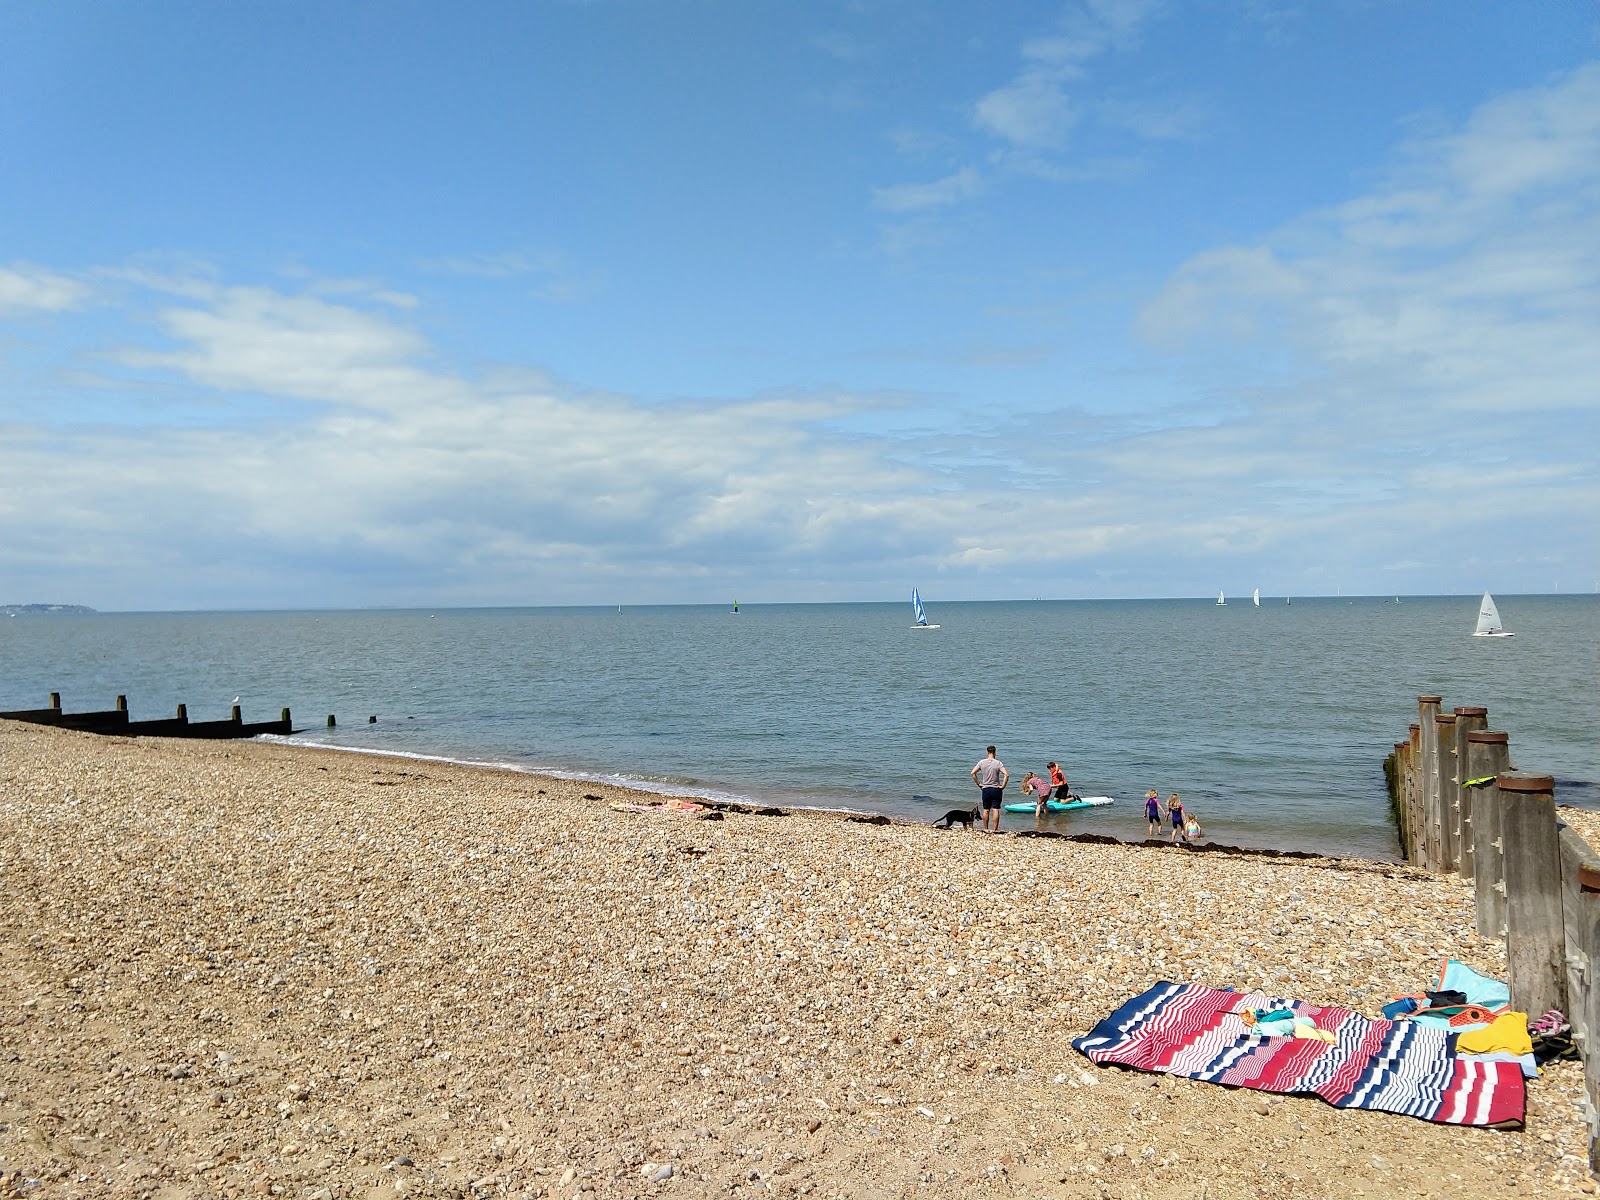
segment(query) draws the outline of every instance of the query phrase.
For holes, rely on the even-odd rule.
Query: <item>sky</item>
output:
[[[0,6],[0,603],[79,603],[106,610],[909,600],[1201,596],[1596,591],[1600,585],[1600,8],[1589,0],[1076,0],[1064,4],[930,0],[641,0],[214,4]]]

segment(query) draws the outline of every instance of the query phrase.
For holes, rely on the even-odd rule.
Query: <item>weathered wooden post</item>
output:
[[[1562,907],[1561,859],[1553,794],[1553,776],[1506,770],[1496,779],[1501,805],[1501,839],[1504,859],[1508,980],[1513,1006],[1535,1017],[1550,1009],[1566,1010],[1565,928]]]
[[[1583,865],[1579,867],[1577,883],[1578,906],[1577,921],[1582,933],[1581,952],[1587,961],[1583,991],[1569,996],[1569,1004],[1574,1008],[1583,1007],[1590,1042],[1583,1049],[1586,1083],[1586,1095],[1590,1124],[1589,1164],[1592,1174],[1600,1175],[1600,985],[1600,900],[1600,867]],[[1590,849],[1585,841],[1584,850]]]
[[[127,699],[125,695],[120,694],[116,696],[115,711],[126,713],[128,710]]]
[[[334,713],[327,716],[326,724],[328,728],[332,728],[336,727],[336,722]]]
[[[177,705],[176,718],[181,721],[187,722],[187,710],[185,702]]]
[[[1395,782],[1398,819],[1404,829],[1404,862],[1415,863],[1417,851],[1416,838],[1416,825],[1410,799],[1409,779],[1410,775],[1410,744],[1408,740],[1395,743]]]
[[[1591,1107],[1600,1096],[1600,1020],[1596,974],[1600,969],[1600,855],[1573,829],[1562,824],[1558,832],[1561,862],[1562,905],[1566,946],[1565,957],[1568,1005],[1565,1011],[1584,1059]],[[1591,1154],[1599,1143],[1591,1142]]]
[[[1458,871],[1466,880],[1475,878],[1475,861],[1472,830],[1472,807],[1475,791],[1465,785],[1472,776],[1468,769],[1468,733],[1487,728],[1487,709],[1482,707],[1456,707],[1457,724],[1457,823],[1459,851]]]
[[[1476,788],[1472,806],[1477,930],[1481,936],[1499,938],[1505,937],[1505,889],[1498,789],[1495,782]],[[1495,778],[1510,768],[1508,734],[1498,731],[1481,730],[1468,733],[1468,779]]]
[[[1439,696],[1421,695],[1418,699],[1419,710],[1420,752],[1418,767],[1424,825],[1424,868],[1433,871],[1441,870],[1443,853],[1440,837],[1442,822],[1438,781],[1438,733],[1436,721],[1441,701]]]
[[[1455,823],[1457,807],[1455,802],[1457,770],[1456,744],[1457,740],[1456,715],[1441,712],[1435,716],[1437,751],[1437,777],[1435,783],[1440,814],[1440,871],[1451,872],[1457,870],[1459,858],[1459,831]]]
[[[281,715],[280,719],[286,733],[292,731],[291,711],[287,706],[281,709]]]
[[[48,707],[58,713],[61,709],[61,702],[60,693],[56,692],[51,692],[49,696],[49,702]]]
[[[1409,862],[1411,858],[1411,832],[1403,796],[1403,743],[1396,742],[1392,754],[1385,759],[1384,765],[1390,803],[1391,817],[1395,825],[1397,839],[1400,845],[1402,861]]]
[[[231,719],[235,724],[242,723],[242,707],[238,704],[234,704],[231,709]]]
[[[1407,806],[1414,834],[1412,844],[1414,848],[1411,864],[1420,867],[1425,866],[1425,823],[1418,780],[1418,764],[1420,757],[1420,724],[1414,723],[1409,726],[1406,759],[1406,786]]]

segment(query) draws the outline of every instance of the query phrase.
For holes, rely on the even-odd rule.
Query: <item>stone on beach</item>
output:
[[[773,1194],[992,1195],[1236,1195],[1577,1195],[1585,1149],[1579,1064],[1560,1063],[1531,1084],[1529,1130],[1512,1134],[1448,1128],[1291,1097],[1259,1111],[1257,1094],[1091,1066],[1067,1044],[1122,1000],[1162,978],[1270,991],[1374,1014],[1392,995],[1430,984],[1445,956],[1503,975],[1501,946],[1475,937],[1468,885],[1389,864],[1344,860],[1273,860],[1013,837],[953,838],[924,826],[729,812],[715,824],[684,813],[611,811],[610,802],[642,798],[607,785],[277,745],[120,739],[0,722],[0,1186],[35,1196],[373,1195],[466,1196],[705,1194],[769,1187]]]

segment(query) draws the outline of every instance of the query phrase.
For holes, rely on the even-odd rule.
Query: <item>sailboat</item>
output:
[[[939,624],[929,624],[918,590],[914,587],[912,600],[914,615],[914,622],[911,629],[940,629]]]
[[[1511,637],[1515,634],[1504,630],[1497,608],[1490,594],[1486,591],[1483,595],[1477,621],[1477,625],[1474,636],[1485,637]]]
[[[1259,587],[1254,589],[1252,599],[1254,607],[1260,607],[1260,592]]]
[[[1226,604],[1224,593],[1221,590],[1216,601],[1216,605],[1221,606]]]
[[[732,603],[731,614],[737,615],[739,611],[739,607],[737,599],[735,598]]]

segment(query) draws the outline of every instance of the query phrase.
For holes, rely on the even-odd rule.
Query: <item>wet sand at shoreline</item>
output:
[[[1470,891],[1462,881],[1356,859],[1289,859],[871,824],[823,815],[624,813],[609,802],[650,798],[607,786],[476,768],[264,744],[109,738],[0,722],[0,1196],[82,1197],[921,1196],[1114,1197],[1578,1195],[1587,1178],[1579,1064],[1558,1064],[1530,1083],[1526,1130],[1470,1130],[1092,1065],[1068,1045],[1124,999],[1163,979],[1270,991],[1374,1015],[1392,995],[1429,986],[1446,956],[1503,978],[1503,948],[1474,934]]]

